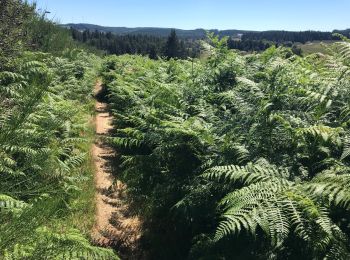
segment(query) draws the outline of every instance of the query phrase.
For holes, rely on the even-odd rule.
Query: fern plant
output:
[[[89,105],[82,102],[90,102],[91,82],[96,77],[93,71],[99,62],[93,63],[94,57],[81,52],[72,60],[61,58],[56,58],[48,54],[27,52],[12,62],[9,71],[0,71],[0,113],[0,172],[0,258],[11,259],[38,259],[43,257],[57,259],[89,259],[93,258],[106,259],[118,259],[112,250],[92,246],[87,237],[71,227],[59,228],[55,227],[58,222],[61,227],[65,225],[63,220],[71,213],[71,202],[79,193],[79,183],[89,177],[81,169],[87,158],[85,150]],[[85,69],[81,72],[76,69],[80,67]]]
[[[313,250],[313,257],[323,256],[332,259],[341,255],[343,260],[349,257],[348,246],[348,241],[345,234],[332,220],[329,213],[329,205],[348,209],[350,201],[348,185],[349,174],[341,175],[334,173],[322,173],[310,182],[302,183],[296,183],[288,180],[289,172],[285,169],[279,169],[273,165],[257,163],[242,167],[233,165],[229,166],[218,166],[208,170],[202,177],[221,182],[229,182],[233,187],[243,185],[243,187],[227,194],[218,205],[223,212],[221,221],[216,232],[215,238],[219,240],[225,237],[243,232],[248,232],[253,236],[261,230],[269,236],[272,244],[276,249],[280,248],[290,235],[296,236],[303,240],[306,246]]]
[[[101,73],[106,89],[106,97],[114,117],[112,135],[109,141],[119,154],[120,170],[118,177],[127,183],[129,196],[136,210],[146,218],[144,242],[153,246],[150,255],[154,258],[187,258],[200,259],[209,256],[213,258],[288,259],[303,257],[307,259],[333,258],[348,259],[349,218],[348,181],[349,153],[349,70],[347,43],[333,44],[328,54],[313,54],[303,57],[295,56],[289,48],[273,47],[260,54],[244,54],[227,50],[224,39],[211,37],[206,45],[211,44],[209,58],[204,60],[178,61],[151,60],[140,56],[111,56],[106,58],[102,65]]]

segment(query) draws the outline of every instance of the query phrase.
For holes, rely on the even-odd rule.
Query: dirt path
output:
[[[115,157],[113,150],[99,137],[108,136],[111,129],[112,117],[109,113],[107,108],[107,104],[102,102],[96,101],[95,110],[96,108],[96,118],[95,118],[97,138],[93,146],[92,151],[95,167],[96,201],[95,225],[92,233],[92,237],[96,244],[103,246],[109,246],[115,248],[121,255],[123,259],[140,259],[137,251],[139,238],[140,238],[141,223],[138,217],[130,215],[126,198],[125,185],[118,180],[115,183],[115,176],[113,176],[113,169],[111,163]],[[96,97],[102,89],[101,83],[97,82],[94,92]]]

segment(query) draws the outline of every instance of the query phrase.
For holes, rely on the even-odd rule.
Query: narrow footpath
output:
[[[127,203],[126,190],[126,186],[116,178],[116,174],[113,170],[112,163],[115,156],[113,149],[106,144],[101,137],[108,136],[112,128],[112,117],[108,111],[107,104],[97,100],[95,105],[96,115],[95,119],[96,131],[96,141],[92,148],[92,153],[95,166],[96,202],[95,224],[92,233],[92,237],[95,244],[106,247],[111,247],[116,249],[122,259],[140,259],[140,254],[138,251],[138,245],[141,234],[141,222],[137,216],[130,216],[129,208]],[[95,98],[102,90],[101,82],[97,82],[94,90]]]

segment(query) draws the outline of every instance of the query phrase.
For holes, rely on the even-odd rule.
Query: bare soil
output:
[[[109,134],[112,129],[112,117],[109,112],[107,104],[97,100],[95,105],[96,113],[95,121],[96,127],[96,141],[92,148],[92,153],[95,167],[96,203],[95,224],[92,233],[92,238],[96,245],[115,248],[123,259],[141,259],[138,247],[141,234],[141,222],[138,216],[133,216],[129,209],[126,191],[126,185],[119,180],[112,166],[116,155],[113,149],[104,141],[103,137],[109,136]],[[94,91],[96,97],[102,90],[101,82],[97,82]]]

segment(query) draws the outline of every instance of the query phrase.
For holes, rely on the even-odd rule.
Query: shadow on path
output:
[[[108,137],[112,127],[112,117],[109,112],[107,104],[104,101],[105,91],[100,82],[97,82],[95,88],[96,106],[95,104],[96,114],[95,120],[96,128],[96,140],[93,146],[92,151],[95,168],[96,202],[95,224],[92,233],[92,238],[95,244],[106,247],[111,247],[117,250],[119,255],[123,259],[143,259],[139,250],[139,242],[141,234],[141,222],[138,216],[133,216],[129,208],[126,191],[126,186],[115,177],[115,168],[112,163],[116,161],[115,151],[105,142],[103,137]]]

